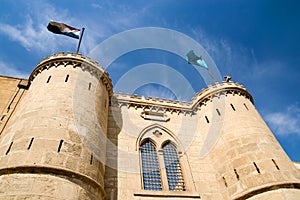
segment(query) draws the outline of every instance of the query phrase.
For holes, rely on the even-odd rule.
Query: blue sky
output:
[[[77,40],[60,35],[54,35],[47,31],[46,26],[50,20],[60,21],[79,28],[84,26],[86,30],[80,52],[84,55],[88,55],[101,42],[113,35],[133,28],[150,27],[162,27],[181,32],[194,39],[202,45],[213,59],[222,75],[231,75],[234,81],[244,84],[254,98],[256,107],[267,122],[277,138],[292,160],[300,162],[300,92],[297,88],[300,84],[300,3],[295,0],[196,0],[174,1],[168,0],[160,1],[156,0],[150,1],[139,0],[125,1],[117,0],[111,1],[81,0],[49,1],[1,0],[0,15],[0,74],[21,77],[27,77],[39,61],[53,53],[75,51]],[[107,68],[114,84],[133,67],[148,63],[160,63],[175,69],[187,79],[195,91],[199,91],[206,85],[201,77],[182,59],[172,53],[153,49],[145,49],[129,53],[119,58]],[[168,82],[165,87],[154,84],[147,84],[138,88],[135,92],[141,95],[149,95],[190,101],[190,99],[184,96],[179,97],[168,89]],[[101,57],[98,61],[101,66]]]

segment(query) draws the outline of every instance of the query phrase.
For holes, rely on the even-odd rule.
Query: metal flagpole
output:
[[[81,32],[78,44],[76,51],[76,54],[78,54],[80,47],[82,39],[84,32],[85,28],[83,27],[81,31]]]
[[[218,82],[216,80],[210,71],[208,67],[207,70],[210,76],[214,82],[214,83]]]

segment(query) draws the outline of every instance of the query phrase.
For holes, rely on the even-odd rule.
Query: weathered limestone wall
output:
[[[14,97],[18,90],[18,87],[17,87],[19,83],[22,79],[0,76],[0,110],[1,114],[8,112],[6,110],[10,102]],[[1,118],[3,116],[2,114]]]
[[[3,76],[0,76],[0,136],[3,129],[7,123],[11,115],[14,111],[16,106],[24,92],[25,92],[23,87],[19,87],[24,85],[24,83],[27,84],[27,80],[23,79],[16,78]]]
[[[39,64],[28,79],[31,84],[27,89],[27,80],[4,77],[0,77],[0,199],[111,199],[194,199],[234,199],[238,200],[245,199],[257,200],[274,199],[299,199],[300,176],[299,163],[291,162],[253,105],[252,97],[243,86],[230,82],[215,85],[203,90],[189,103],[177,102],[133,96],[113,95],[112,105],[109,105],[112,89],[108,75],[93,62],[79,55],[59,54],[46,59]],[[162,187],[163,191],[151,191],[143,189],[143,185],[139,147],[145,139],[150,139],[156,147],[161,170]],[[184,179],[185,191],[169,191],[162,154],[162,145],[168,141],[175,143]]]
[[[251,96],[243,86],[230,82],[216,85],[204,90],[196,96],[191,103],[168,102],[163,100],[132,96],[115,95],[116,100],[111,107],[108,132],[112,145],[108,145],[107,159],[112,167],[106,171],[106,192],[110,195],[110,199],[166,199],[195,199],[199,198],[204,199],[267,199],[268,195],[263,193],[284,197],[280,199],[297,199],[299,192],[300,174],[298,170],[285,153],[253,105]],[[162,174],[163,191],[149,191],[143,190],[143,184],[141,168],[141,161],[138,147],[145,138],[149,138],[155,143],[159,157],[161,150],[161,145],[165,141],[170,140],[177,144],[179,156],[186,187],[186,191],[176,192],[167,190],[167,183],[163,181],[166,177]],[[163,161],[160,160],[162,170],[164,170]],[[155,134],[156,129],[160,131],[160,135]],[[151,116],[151,112],[144,112],[149,110],[153,111]]]
[[[258,194],[254,196],[249,198],[249,200],[264,200],[268,199],[277,200],[299,200],[300,194],[300,190],[298,189],[280,188],[282,189],[280,189],[269,191],[263,192],[265,193]]]
[[[171,118],[166,122],[146,120],[140,115],[144,110],[140,108],[136,109],[132,107],[112,105],[109,120],[109,127],[108,132],[109,138],[112,142],[108,145],[107,158],[109,160],[106,173],[106,192],[109,199],[166,199],[164,198],[173,199],[195,199],[199,198],[199,193],[197,193],[194,183],[194,177],[191,176],[191,168],[189,165],[194,162],[192,156],[198,157],[199,144],[194,139],[194,134],[197,133],[197,117],[194,115],[185,115],[176,113],[172,114],[167,111],[166,115]],[[182,170],[184,174],[186,191],[182,192],[172,192],[168,191],[167,178],[163,175],[165,191],[160,192],[143,190],[141,175],[141,164],[139,152],[139,144],[146,138],[150,138],[156,141],[157,148],[160,149],[163,142],[169,140],[174,142],[182,153],[179,154]],[[193,170],[197,171],[200,167],[205,166],[206,168],[201,170],[213,176],[214,171],[212,170],[208,159],[200,161],[202,163]],[[155,130],[158,130],[163,134],[159,136],[154,135]],[[213,182],[208,180],[207,185]],[[159,161],[163,164],[163,159]],[[113,159],[114,155],[118,158]],[[187,152],[185,148],[189,149]]]
[[[217,178],[223,185],[226,189],[223,195],[228,197],[228,199],[243,199],[248,195],[257,191],[264,191],[271,190],[270,186],[275,186],[280,187],[283,185],[288,185],[294,183],[300,183],[300,174],[279,144],[257,111],[251,102],[243,96],[235,94],[231,94],[223,98],[214,98],[211,103],[206,106],[203,110],[214,110],[224,102],[225,106],[220,116],[219,121],[216,116],[217,121],[222,122],[221,136],[216,144],[214,149],[210,153],[213,165],[217,171]],[[214,126],[213,122],[210,126]]]
[[[104,186],[105,154],[106,150],[105,145],[109,96],[107,86],[110,82],[103,83],[103,77],[108,78],[95,64],[84,58],[70,54],[60,54],[59,56],[55,55],[41,62],[30,76],[31,85],[21,100],[0,138],[0,199],[4,199],[16,197],[21,199],[28,195],[32,198],[43,197],[50,199],[104,199]]]

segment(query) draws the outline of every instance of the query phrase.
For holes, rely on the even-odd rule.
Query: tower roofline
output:
[[[181,113],[182,112],[186,114],[192,114],[198,110],[201,106],[206,104],[207,102],[212,100],[212,98],[230,94],[235,95],[239,95],[243,96],[248,99],[254,104],[253,98],[249,92],[248,92],[244,86],[238,83],[231,82],[225,82],[225,81],[221,83],[217,83],[214,85],[209,85],[208,88],[204,88],[201,92],[196,93],[195,98],[194,96],[190,102],[180,101],[176,100],[176,101],[171,100],[156,98],[140,96],[136,94],[132,95],[128,94],[123,94],[121,93],[113,95],[113,103],[120,105],[118,106],[123,106],[146,109],[153,109],[157,111],[164,111],[176,112]]]
[[[74,54],[70,52],[66,53],[61,52],[57,54],[53,54],[49,57],[44,58],[42,61],[38,63],[36,67],[32,72],[29,77],[28,85],[29,84],[30,85],[34,78],[40,73],[44,70],[48,70],[52,67],[57,67],[61,65],[65,66],[70,65],[74,68],[79,67],[84,71],[88,71],[91,75],[95,76],[99,81],[101,80],[105,84],[110,96],[110,98],[113,94],[112,84],[108,72],[105,71],[103,67],[98,67],[98,62],[94,61],[92,61],[89,57],[85,57],[80,54]]]

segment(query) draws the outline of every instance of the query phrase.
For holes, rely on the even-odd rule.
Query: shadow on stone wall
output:
[[[116,200],[118,197],[118,135],[120,132],[122,128],[123,123],[121,114],[121,110],[118,105],[111,105],[109,111],[108,125],[106,153],[106,157],[105,178],[105,185],[106,199],[109,200]]]

